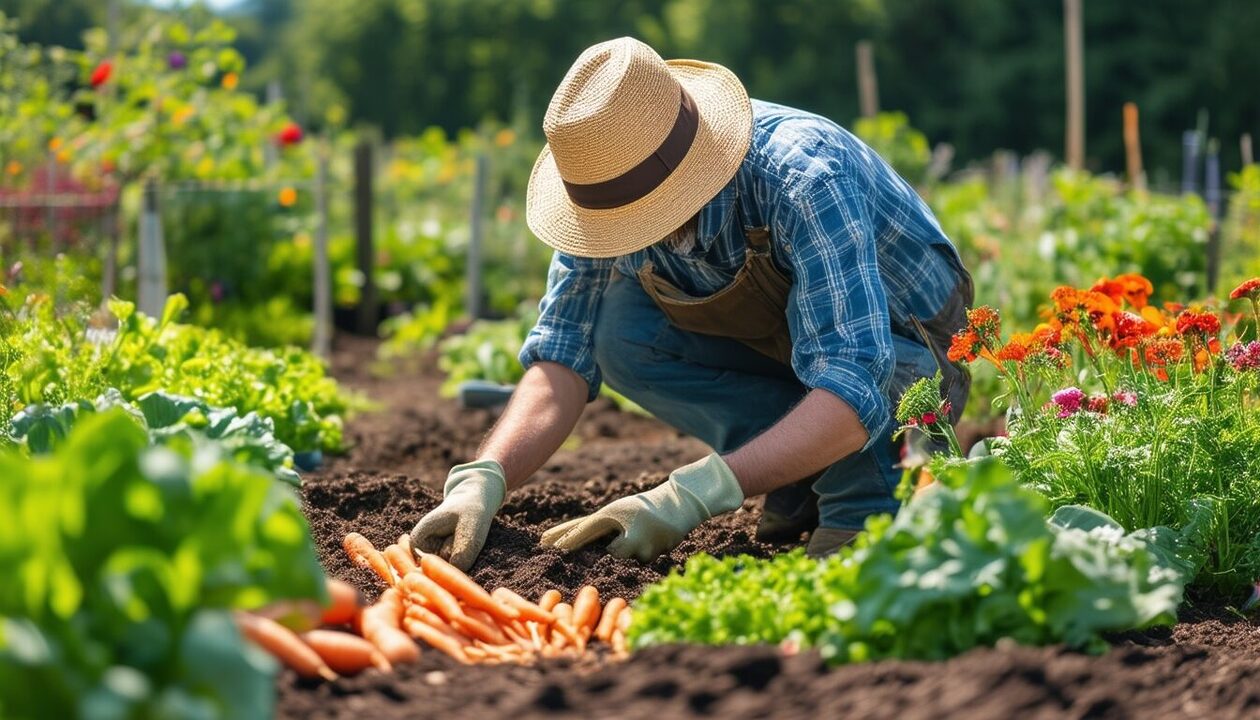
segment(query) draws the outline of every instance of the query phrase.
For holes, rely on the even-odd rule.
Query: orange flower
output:
[[[1230,300],[1237,300],[1245,298],[1255,301],[1260,300],[1260,277],[1256,277],[1245,281],[1232,290],[1229,296]]]
[[[283,207],[291,207],[296,204],[298,197],[297,191],[291,187],[283,187],[278,194],[278,202]]]
[[[1026,360],[1032,350],[1030,344],[1033,335],[1025,333],[1017,333],[995,354],[999,362],[1010,362],[1021,363]]]
[[[998,311],[989,306],[980,306],[967,311],[968,329],[975,333],[982,344],[989,346],[995,344],[1000,334],[1000,317]]]
[[[8,290],[6,286],[2,284],[0,284],[0,297],[4,297],[8,294]]]
[[[951,362],[971,362],[975,360],[981,347],[978,336],[968,328],[957,332],[953,337],[947,356]]]
[[[225,89],[230,91],[235,90],[239,83],[239,76],[234,72],[228,72],[223,77],[221,81],[221,86]]]
[[[1180,340],[1163,338],[1154,340],[1146,344],[1144,354],[1147,365],[1155,369],[1155,374],[1160,380],[1167,381],[1169,376],[1164,368],[1180,361],[1184,354],[1185,348]]]
[[[15,176],[21,174],[23,167],[19,161],[15,160],[10,160],[6,166],[6,172],[11,176]]]
[[[1147,305],[1150,296],[1153,292],[1153,285],[1148,279],[1139,274],[1133,273],[1127,273],[1111,278],[1102,278],[1091,288],[1091,292],[1096,292],[1106,295],[1117,305],[1126,302],[1136,310],[1140,310]]]

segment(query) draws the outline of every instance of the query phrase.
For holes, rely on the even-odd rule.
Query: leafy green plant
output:
[[[854,545],[823,561],[809,559],[799,550],[766,560],[744,556],[720,559],[699,555],[660,582],[648,587],[637,601],[628,637],[635,647],[672,642],[712,644],[787,643],[801,647],[817,647],[832,662],[857,662],[891,657],[938,660],[1007,638],[1030,646],[1060,642],[1093,650],[1105,646],[1101,633],[1173,623],[1185,581],[1197,561],[1192,539],[1165,529],[1126,535],[1116,524],[1091,512],[1066,513],[1047,524],[1047,501],[1019,485],[999,461],[989,459],[936,465],[938,483],[909,502],[898,515],[873,517]]]
[[[74,425],[84,417],[117,408],[122,410],[148,432],[150,444],[165,445],[175,442],[187,442],[194,433],[216,441],[220,449],[237,461],[267,470],[281,480],[294,486],[300,485],[300,478],[293,467],[293,451],[275,438],[271,421],[252,412],[241,416],[234,408],[214,408],[194,398],[155,391],[140,397],[135,404],[127,402],[117,390],[112,388],[92,402],[82,400],[54,407],[37,404],[25,406],[10,422],[10,437],[33,453],[49,453],[68,436]]]
[[[109,388],[117,388],[125,399],[134,401],[154,391],[191,396],[217,408],[233,408],[241,414],[256,413],[274,423],[276,438],[297,451],[340,449],[342,438],[341,414],[349,410],[350,401],[314,355],[297,348],[269,350],[248,347],[216,331],[174,322],[188,305],[182,295],[172,295],[160,319],[137,313],[131,302],[111,301],[109,314],[98,311],[89,316],[81,310],[60,316],[46,297],[31,296],[18,308],[0,310],[0,335],[5,341],[0,350],[0,400],[8,398],[8,405],[0,408],[0,423],[28,404],[40,403],[54,406],[98,397]]]
[[[461,383],[470,380],[482,380],[504,384],[512,384],[520,380],[524,372],[517,358],[526,336],[538,317],[536,311],[526,310],[517,318],[500,321],[478,321],[469,326],[465,333],[448,338],[440,344],[439,368],[447,375],[440,391],[448,395],[453,395]]]
[[[9,581],[0,585],[0,714],[8,718],[97,717],[267,718],[273,714],[275,661],[239,638],[230,612],[288,598],[326,599],[323,574],[295,494],[264,471],[239,464],[214,443],[192,435],[161,447],[149,447],[144,429],[117,409],[86,417],[50,455],[27,457],[11,451],[0,453],[0,566]]]

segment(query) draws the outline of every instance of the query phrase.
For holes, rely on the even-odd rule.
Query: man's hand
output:
[[[494,516],[502,505],[506,492],[506,483],[503,470],[497,461],[483,460],[453,467],[444,486],[444,500],[439,506],[422,518],[411,532],[412,546],[424,552],[437,553],[445,557],[454,565],[465,571],[470,568],[484,545]]]
[[[569,552],[615,532],[617,536],[609,545],[610,553],[618,557],[636,557],[644,563],[674,548],[692,530],[710,517],[734,510],[742,504],[744,495],[734,474],[720,456],[713,454],[701,460],[674,471],[667,481],[648,491],[614,501],[593,514],[563,523],[544,532],[540,544]]]

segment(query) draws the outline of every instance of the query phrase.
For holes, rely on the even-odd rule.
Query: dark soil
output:
[[[280,682],[279,715],[295,718],[615,717],[619,718],[742,717],[1053,718],[1260,717],[1260,629],[1224,608],[1208,604],[1185,608],[1178,626],[1119,636],[1108,653],[1092,657],[1061,648],[1002,647],[977,650],[943,663],[889,661],[828,669],[814,652],[788,657],[772,647],[658,647],[639,652],[626,662],[550,660],[533,667],[463,667],[436,652],[424,652],[421,662],[386,675],[373,673],[316,685],[285,675]],[[539,532],[557,522],[588,512],[607,501],[661,482],[670,470],[705,453],[705,446],[649,419],[622,413],[602,400],[589,407],[570,444],[538,473],[533,483],[509,497],[472,575],[488,587],[504,585],[533,598],[553,586],[569,595],[588,582],[605,594],[631,597],[696,552],[768,554],[780,549],[755,542],[751,536],[759,512],[754,504],[703,525],[674,552],[649,565],[614,559],[595,549],[565,555],[538,547]],[[438,381],[432,373],[412,369],[381,378],[370,373],[372,343],[342,337],[333,369],[346,383],[382,403],[381,411],[352,420],[346,435],[357,446],[306,481],[306,508],[325,568],[374,597],[380,586],[373,576],[346,561],[339,539],[354,529],[381,546],[394,540],[440,500],[440,484],[449,466],[470,458],[495,417],[487,411],[464,411],[437,396]]]

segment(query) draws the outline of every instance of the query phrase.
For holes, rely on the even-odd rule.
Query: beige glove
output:
[[[440,505],[422,518],[411,532],[412,547],[425,552],[440,554],[461,570],[468,570],[476,559],[487,538],[493,518],[502,505],[506,492],[506,482],[503,469],[495,460],[483,460],[457,466],[451,469],[444,486],[444,500]]]
[[[667,481],[650,490],[614,501],[593,514],[565,522],[544,532],[540,544],[568,551],[575,550],[612,533],[619,533],[607,548],[616,557],[634,557],[646,562],[676,547],[689,532],[709,518],[738,508],[744,500],[743,493],[733,473],[719,455],[714,454],[674,471]]]

